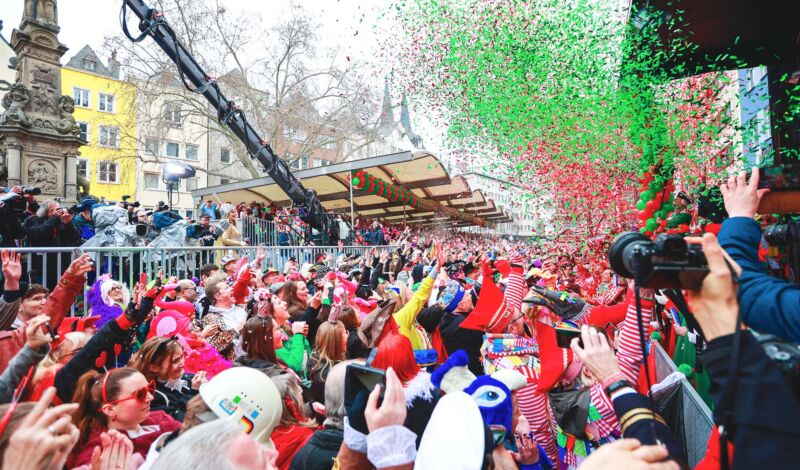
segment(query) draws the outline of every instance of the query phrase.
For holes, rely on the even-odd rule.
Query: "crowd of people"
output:
[[[793,445],[800,441],[800,400],[795,369],[777,363],[762,345],[761,334],[771,334],[774,341],[800,341],[800,288],[767,275],[759,261],[760,225],[753,219],[761,192],[741,174],[721,187],[729,217],[718,234],[687,239],[702,248],[709,270],[698,291],[655,290],[618,276],[603,261],[585,265],[525,243],[453,233],[446,240],[404,230],[378,241],[379,224],[356,228],[380,246],[357,258],[334,252],[305,267],[290,259],[280,271],[263,265],[264,249],[251,260],[246,257],[203,265],[198,280],[144,271],[131,286],[94,266],[88,254],[72,260],[52,288],[31,282],[33,270],[10,245],[2,251],[3,294],[0,303],[0,460],[4,469],[368,469],[590,469],[688,468],[690,464],[680,414],[664,415],[653,399],[655,344],[660,344],[714,412],[714,425],[703,460],[691,464],[697,468],[797,468]],[[29,229],[41,225],[78,243],[78,218],[47,202],[21,224],[30,242],[52,247],[54,240]],[[75,299],[85,291],[89,316],[68,316]],[[232,229],[241,210],[226,213]],[[374,383],[358,382],[364,376],[380,378]],[[200,220],[222,215],[203,212]]]

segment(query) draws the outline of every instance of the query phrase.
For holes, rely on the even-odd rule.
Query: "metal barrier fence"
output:
[[[678,407],[678,422],[671,422],[670,415],[663,416],[672,429],[682,443],[686,452],[690,468],[694,468],[707,452],[707,443],[714,424],[711,410],[707,407],[698,393],[684,377],[679,384],[679,390],[675,390],[673,394],[668,393],[654,398],[658,407]],[[660,382],[669,375],[678,370],[671,358],[658,343],[655,343],[655,369],[656,380]]]
[[[84,253],[89,253],[95,261],[95,270],[90,274],[87,288],[91,286],[97,276],[108,273],[115,279],[132,286],[138,279],[140,273],[147,273],[151,279],[158,271],[163,270],[165,277],[174,275],[180,278],[200,277],[200,270],[204,264],[211,263],[219,265],[222,258],[226,256],[240,257],[246,256],[251,260],[255,259],[257,247],[226,247],[222,246],[206,247],[185,246],[172,248],[130,247],[76,248],[41,247],[31,248],[17,248],[9,249],[22,255],[23,273],[27,272],[31,283],[43,284],[52,290],[72,260]],[[288,258],[294,258],[298,264],[311,263],[321,254],[330,254],[338,257],[339,248],[327,246],[266,246],[266,256],[262,263],[262,268],[274,268],[282,271]],[[383,249],[388,247],[356,246],[342,247],[341,252],[361,256],[373,248]],[[82,311],[85,315],[89,307],[83,301]],[[73,315],[81,313],[73,311]]]
[[[256,245],[279,246],[276,223],[250,216],[245,216],[240,219],[239,224],[243,238],[249,239],[251,245]]]

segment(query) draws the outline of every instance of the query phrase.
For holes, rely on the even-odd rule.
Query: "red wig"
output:
[[[376,355],[372,362],[372,367],[383,369],[387,369],[392,367],[400,380],[404,385],[411,381],[419,373],[420,369],[416,362],[411,342],[408,338],[401,334],[389,335],[378,344]]]

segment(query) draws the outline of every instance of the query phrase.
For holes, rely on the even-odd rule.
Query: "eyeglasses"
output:
[[[110,291],[121,290],[122,290],[122,287],[120,286],[114,286],[112,287],[111,287]]]
[[[112,373],[109,372],[104,379],[101,392],[104,404],[115,404],[134,399],[143,404],[147,402],[148,395],[152,395],[156,389],[156,385],[155,381],[150,381],[146,387],[143,387],[137,390],[130,395],[116,400],[108,401],[106,394],[106,387],[108,379]]]

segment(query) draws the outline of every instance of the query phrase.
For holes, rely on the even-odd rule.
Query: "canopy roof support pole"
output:
[[[349,179],[348,177],[349,182],[350,210],[351,225],[351,229],[355,231],[356,227],[354,221],[354,209],[353,192],[352,173],[349,173]]]

